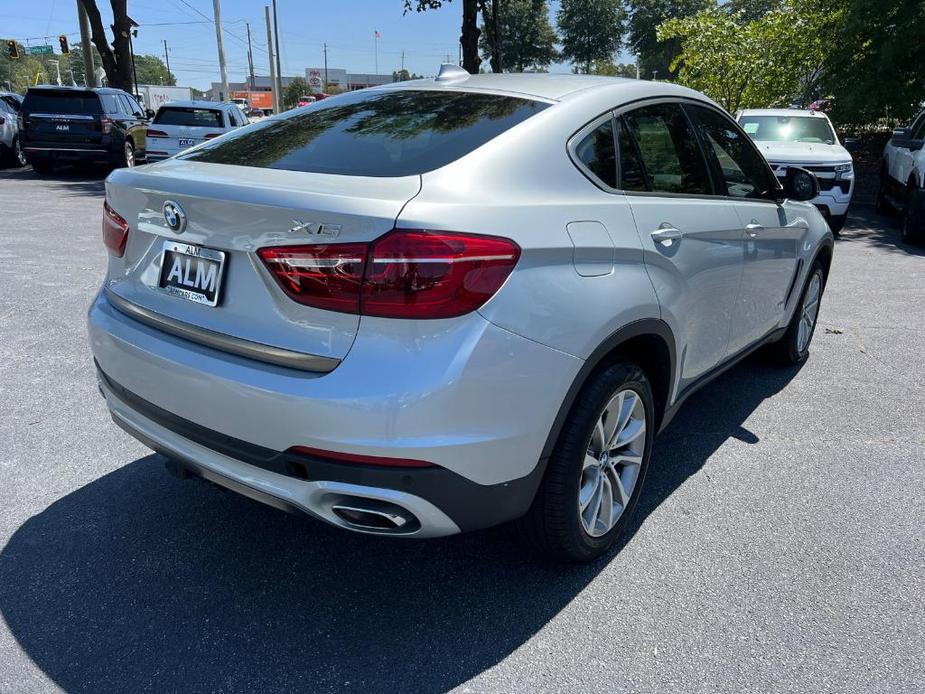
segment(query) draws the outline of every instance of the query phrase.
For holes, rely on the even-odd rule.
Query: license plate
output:
[[[194,140],[190,138],[179,138],[179,147],[190,147],[194,145]]]
[[[209,306],[217,306],[223,275],[225,252],[172,241],[164,241],[161,271],[159,282],[159,288],[171,294],[191,301]]]

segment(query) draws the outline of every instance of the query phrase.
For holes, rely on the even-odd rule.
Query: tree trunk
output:
[[[463,68],[471,74],[478,74],[481,61],[478,52],[478,44],[480,32],[478,25],[478,18],[479,0],[463,0],[463,9],[462,28],[460,40],[463,57]]]
[[[127,15],[126,0],[111,0],[114,19],[112,27],[114,39],[110,47],[102,23],[102,18],[94,0],[79,0],[86,11],[90,24],[92,41],[99,53],[109,86],[132,92],[133,86],[131,56],[129,42],[130,22]]]
[[[501,4],[502,0],[482,0],[482,7],[483,23],[486,30],[490,32],[490,44],[491,50],[490,63],[493,73],[499,73],[503,72],[502,48],[501,37],[502,31],[500,23],[501,19]]]

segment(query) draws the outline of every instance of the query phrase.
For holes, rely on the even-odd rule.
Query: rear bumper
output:
[[[22,148],[27,160],[39,159],[57,161],[76,161],[109,162],[118,160],[122,152],[115,153],[105,148],[97,147],[54,146],[48,145],[23,143]]]
[[[329,374],[312,374],[245,359],[165,334],[121,314],[100,294],[89,311],[89,332],[93,352],[102,373],[101,386],[115,421],[156,450],[243,485],[257,488],[326,520],[348,528],[306,497],[306,484],[335,483],[364,487],[390,499],[398,493],[415,498],[395,503],[407,509],[423,500],[452,522],[453,529],[469,530],[494,525],[521,516],[529,507],[544,470],[541,451],[563,398],[582,361],[512,334],[474,314],[455,320],[429,322],[434,335],[422,336],[420,325],[399,340],[405,321],[392,321],[392,332],[380,325],[365,336],[362,327],[350,355]],[[294,445],[326,451],[429,461],[438,467],[412,469],[352,464],[285,454]],[[442,522],[427,524],[421,518],[421,536],[456,532]]]

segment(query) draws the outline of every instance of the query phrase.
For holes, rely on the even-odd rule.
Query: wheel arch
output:
[[[565,421],[576,400],[590,378],[620,359],[628,359],[642,368],[650,382],[655,399],[656,421],[655,431],[659,430],[665,415],[673,385],[676,363],[676,349],[674,336],[669,326],[661,319],[645,319],[630,323],[614,332],[597,347],[586,360],[566,394],[551,428],[540,458],[545,461],[551,455]]]

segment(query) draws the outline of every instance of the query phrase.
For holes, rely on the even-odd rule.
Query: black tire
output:
[[[826,277],[822,263],[817,260],[808,274],[800,295],[799,302],[794,310],[794,314],[783,337],[771,345],[771,351],[780,363],[791,366],[799,364],[806,360],[818,320],[818,306],[814,321],[805,345],[800,350],[799,337],[800,322],[802,318],[804,302],[814,277],[819,276],[820,282],[818,300],[820,304],[824,293]]]
[[[908,244],[921,242],[925,236],[925,192],[913,186],[908,192],[906,205],[903,210],[901,221],[901,241]]]
[[[14,167],[21,168],[25,166],[27,162],[18,137],[13,140],[13,145],[10,159],[11,163]]]
[[[567,418],[547,466],[543,480],[529,511],[518,523],[520,530],[529,542],[551,558],[573,562],[587,562],[606,552],[618,539],[628,524],[642,489],[650,459],[655,426],[654,400],[649,382],[643,370],[630,362],[618,362],[591,377],[577,398]],[[625,508],[614,526],[602,536],[593,537],[584,530],[579,515],[579,489],[584,461],[593,429],[609,401],[619,390],[632,389],[642,400],[646,417],[645,446],[637,478]]]
[[[831,216],[828,219],[828,223],[831,231],[834,235],[838,235],[844,226],[845,222],[846,222],[847,214],[843,215],[839,215]]]
[[[38,176],[45,176],[51,174],[54,169],[53,163],[49,159],[43,158],[39,158],[32,160],[30,160],[33,170]]]

